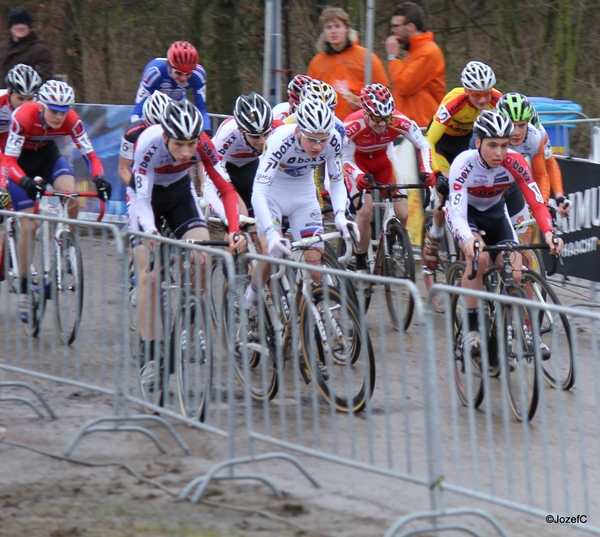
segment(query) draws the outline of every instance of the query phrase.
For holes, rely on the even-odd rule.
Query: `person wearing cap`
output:
[[[30,16],[25,8],[15,8],[10,10],[8,20],[8,26],[10,33],[8,39],[0,43],[0,80],[4,80],[10,69],[20,63],[31,66],[40,76],[44,82],[53,77],[53,61],[51,52],[46,45],[31,28],[32,24]]]

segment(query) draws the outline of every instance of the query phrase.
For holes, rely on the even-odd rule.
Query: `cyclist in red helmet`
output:
[[[303,74],[296,74],[289,83],[287,88],[288,100],[278,104],[273,107],[273,118],[283,121],[288,117],[294,113],[301,100],[302,89],[313,80],[310,76]]]
[[[175,101],[180,101],[185,98],[188,89],[192,89],[194,93],[194,103],[202,114],[206,132],[211,133],[211,122],[206,109],[206,74],[204,69],[199,63],[199,57],[196,48],[191,44],[185,41],[176,41],[168,48],[167,57],[156,58],[148,63],[144,69],[136,97],[134,109],[131,118],[132,122],[143,118],[143,107],[145,100],[157,90],[165,94]]]

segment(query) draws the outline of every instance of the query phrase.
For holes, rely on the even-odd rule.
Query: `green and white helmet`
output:
[[[498,102],[496,108],[509,117],[513,121],[525,121],[532,122],[536,114],[533,106],[527,97],[522,94],[514,92],[509,92],[501,97]]]

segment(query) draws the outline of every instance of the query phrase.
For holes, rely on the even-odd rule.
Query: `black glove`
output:
[[[442,172],[436,172],[436,188],[438,193],[445,199],[449,194],[449,187],[448,178],[444,176]]]
[[[19,185],[22,189],[26,191],[27,195],[30,199],[35,201],[39,197],[43,196],[46,189],[46,184],[42,181],[36,182],[31,178],[27,176],[23,176],[19,181]]]
[[[106,181],[102,175],[98,175],[93,178],[93,181],[97,189],[99,198],[105,200],[103,201],[107,201],[111,198],[112,187],[110,183]]]

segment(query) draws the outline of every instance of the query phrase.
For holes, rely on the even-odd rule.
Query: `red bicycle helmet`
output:
[[[288,85],[288,93],[289,101],[293,106],[297,106],[300,102],[302,90],[305,85],[309,83],[313,80],[310,76],[302,74],[296,74],[293,78]]]
[[[389,89],[380,83],[376,83],[365,86],[361,91],[360,96],[360,101],[362,109],[367,112],[368,115],[374,117],[385,117],[393,114],[395,105],[392,95]]]
[[[188,42],[182,41],[177,41],[170,46],[167,53],[167,59],[172,67],[177,70],[188,73],[193,71],[198,63],[199,57],[196,48]]]

